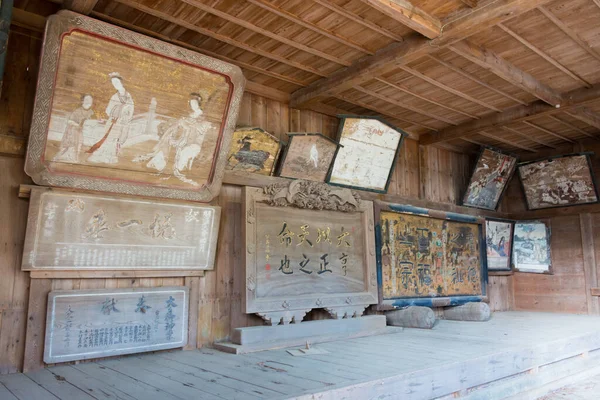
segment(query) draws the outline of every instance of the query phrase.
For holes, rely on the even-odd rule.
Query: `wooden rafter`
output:
[[[486,69],[516,86],[553,106],[560,107],[563,100],[561,96],[557,91],[542,83],[528,73],[518,68],[514,65],[508,62],[495,53],[485,48],[476,45],[468,41],[462,41],[451,46],[452,50],[472,62]]]
[[[461,0],[461,2],[468,6],[468,7],[473,8],[477,7],[478,3],[478,0]]]
[[[530,135],[525,134],[513,128],[511,128],[504,126],[500,126],[499,128],[507,132],[515,134],[528,140],[537,143],[541,145],[552,149],[556,149],[557,147],[535,138]]]
[[[113,0],[134,9],[183,27],[209,37],[236,47],[287,65],[321,76],[326,76],[325,73],[315,68],[288,59],[288,58],[280,56],[236,40],[224,35],[185,21],[179,18],[174,17],[166,13],[151,8],[132,0]]]
[[[364,2],[402,24],[420,33],[430,39],[438,37],[441,32],[441,23],[439,20],[413,4],[407,0],[361,0]]]
[[[312,31],[318,33],[346,46],[353,48],[366,54],[373,55],[374,52],[363,46],[347,38],[345,38],[334,32],[322,28],[314,24],[307,22],[298,16],[291,13],[265,0],[246,0],[256,6],[262,8]]]
[[[588,87],[592,85],[583,78],[553,58],[551,56],[528,41],[514,31],[502,24],[497,25],[505,32],[535,53],[546,60],[549,63],[579,83]]]
[[[201,10],[238,25],[274,40],[287,45],[296,49],[336,63],[345,66],[349,66],[351,63],[338,57],[333,56],[327,52],[320,51],[303,44],[287,38],[262,28],[247,21],[224,12],[209,6],[198,0],[180,0]]]
[[[515,97],[508,93],[498,89],[484,82],[470,74],[455,66],[450,63],[443,60],[435,55],[429,55],[430,58],[434,60],[455,72],[459,74],[465,78],[470,80],[482,86],[518,103],[523,105],[528,104],[522,100]]]
[[[495,140],[500,142],[511,146],[517,148],[531,152],[537,152],[535,149],[525,146],[522,145],[507,139],[503,138],[500,136],[491,134],[487,132],[482,130],[477,133],[481,135]]]
[[[480,105],[494,111],[500,112],[501,110],[494,106],[473,97],[465,93],[453,88],[438,81],[414,69],[404,66],[399,66],[399,68],[412,75],[426,81],[431,84],[437,87],[453,94],[467,100]]]
[[[361,92],[381,100],[397,106],[414,112],[428,117],[432,119],[444,122],[451,125],[459,125],[453,121],[443,117],[439,115],[433,114],[425,110],[421,109],[417,107],[411,106],[403,102],[399,101],[393,99],[388,96],[384,95],[357,85],[353,88]]]
[[[598,129],[600,129],[600,114],[597,113],[585,107],[577,107],[567,112],[568,115]]]
[[[316,3],[331,10],[340,15],[376,32],[396,41],[401,41],[404,39],[400,36],[374,23],[348,11],[342,7],[337,5],[329,0],[312,0]]]
[[[394,43],[378,51],[374,56],[366,57],[355,62],[352,66],[333,73],[326,79],[312,84],[293,93],[291,99],[291,106],[297,107],[315,99],[327,98],[341,92],[381,74],[382,69],[403,65],[449,46],[454,43],[535,8],[551,0],[497,0],[471,10],[468,15],[447,23],[444,27],[444,34],[433,40],[429,40],[416,33],[406,37],[403,43]]]
[[[394,83],[382,78],[375,78],[376,80],[394,88],[398,90],[418,98],[422,100],[436,105],[442,108],[461,114],[474,119],[478,119],[480,117],[463,111],[443,104],[431,99],[425,97],[413,91],[404,86],[399,83]]]
[[[586,42],[582,39],[580,37],[574,30],[569,27],[559,19],[550,11],[544,6],[540,6],[539,11],[541,12],[560,29],[570,38],[580,46],[584,50],[589,54],[595,58],[600,61],[600,54],[596,51]]]
[[[469,137],[469,138],[464,137],[459,139],[479,146],[485,146],[487,145],[479,141],[477,141]]]
[[[571,91],[563,95],[564,101],[560,110],[542,101],[536,101],[524,106],[515,106],[497,114],[493,114],[475,121],[470,121],[454,127],[447,128],[437,133],[423,134],[420,139],[421,144],[426,145],[451,140],[468,135],[469,132],[473,132],[493,126],[500,126],[540,116],[564,111],[574,107],[580,106],[596,100],[600,97],[600,85],[596,85],[589,88],[582,88]]]
[[[533,128],[550,135],[560,139],[571,143],[575,143],[575,141],[566,137],[541,126],[536,124],[529,121],[523,121],[521,122]]]
[[[63,8],[82,14],[87,15],[91,13],[98,1],[99,0],[63,0]]]
[[[547,117],[565,126],[586,136],[600,140],[597,136],[582,129],[574,125],[569,122],[552,115],[548,115]]]

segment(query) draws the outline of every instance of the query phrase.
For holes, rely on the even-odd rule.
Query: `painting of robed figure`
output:
[[[208,201],[218,194],[244,83],[241,71],[235,66],[79,15],[64,11],[49,18],[43,53],[26,171],[36,183],[41,184],[202,201]]]

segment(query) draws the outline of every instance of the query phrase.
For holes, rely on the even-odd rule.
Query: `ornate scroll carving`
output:
[[[329,307],[324,308],[334,319],[349,318],[361,317],[368,305],[355,305],[353,306]]]
[[[291,206],[307,209],[327,210],[347,212],[354,212],[358,210],[360,205],[360,199],[357,193],[349,189],[333,187],[324,183],[301,180],[297,180],[287,184],[275,184],[264,187],[264,192],[267,196],[266,203],[272,206],[278,206],[282,207]]]
[[[308,312],[311,310],[309,309],[305,309],[301,310],[291,310],[289,311],[275,312],[257,313],[266,323],[273,326],[281,323],[285,325],[292,323],[300,323]]]

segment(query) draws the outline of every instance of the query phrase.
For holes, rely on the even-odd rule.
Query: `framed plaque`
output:
[[[319,182],[325,181],[333,159],[338,148],[338,144],[331,139],[318,133],[289,133],[289,141],[284,153],[278,175],[282,177],[296,179],[304,179]]]

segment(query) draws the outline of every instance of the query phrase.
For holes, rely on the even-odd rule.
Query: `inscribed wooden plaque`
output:
[[[340,146],[336,154],[327,182],[336,185],[377,192],[386,193],[401,144],[405,134],[400,130],[375,117],[352,117],[348,116],[341,119],[338,135],[338,139]]]
[[[259,128],[239,128],[234,131],[231,147],[228,158],[227,170],[251,172],[269,176],[273,174],[281,148],[281,143],[278,139],[267,132]]]
[[[482,221],[478,218],[453,214],[449,214],[407,206],[383,205],[378,214],[379,231],[379,254],[381,269],[381,302],[397,306],[413,304],[431,306],[456,304],[485,296],[484,284],[487,280],[484,265],[484,242],[482,234]],[[447,299],[448,304],[444,304],[439,298]]]
[[[496,210],[498,204],[515,169],[517,160],[516,158],[488,148],[484,148],[479,157],[472,175],[463,200],[463,205],[471,207],[492,210]]]
[[[487,266],[489,271],[511,271],[512,240],[514,223],[510,221],[492,220],[486,220],[486,244]]]
[[[156,288],[79,290],[51,291],[48,297],[44,359],[44,363],[55,363],[184,347],[187,343],[188,329],[188,295],[189,291],[187,287],[162,287]]]
[[[245,307],[247,313],[257,313],[264,317],[270,313],[303,310],[302,316],[313,308],[329,308],[349,306],[362,306],[359,316],[366,306],[377,302],[372,211],[372,202],[362,201],[355,212],[307,209],[290,206],[284,208],[268,204],[265,200],[269,197],[261,189],[245,187],[246,300]],[[299,183],[312,183],[305,181],[294,181],[292,185]]]
[[[599,200],[588,154],[576,154],[520,164],[518,170],[529,210],[595,203]]]
[[[544,273],[549,273],[551,268],[550,233],[549,227],[543,221],[531,221],[529,222],[517,222],[514,229],[513,248],[513,265],[515,269],[521,272]]]
[[[43,188],[32,188],[29,214],[22,266],[23,270],[161,270],[213,270],[218,235],[220,208],[194,203],[149,200],[143,199],[81,193]]]
[[[40,69],[25,171],[38,184],[209,202],[219,191],[245,82],[239,67],[90,18],[66,11],[62,11],[48,18]]]
[[[329,170],[339,144],[320,134],[313,134],[293,133],[288,135],[290,139],[282,160],[280,169],[279,176],[288,178],[299,179],[303,179],[320,182],[325,182]]]

